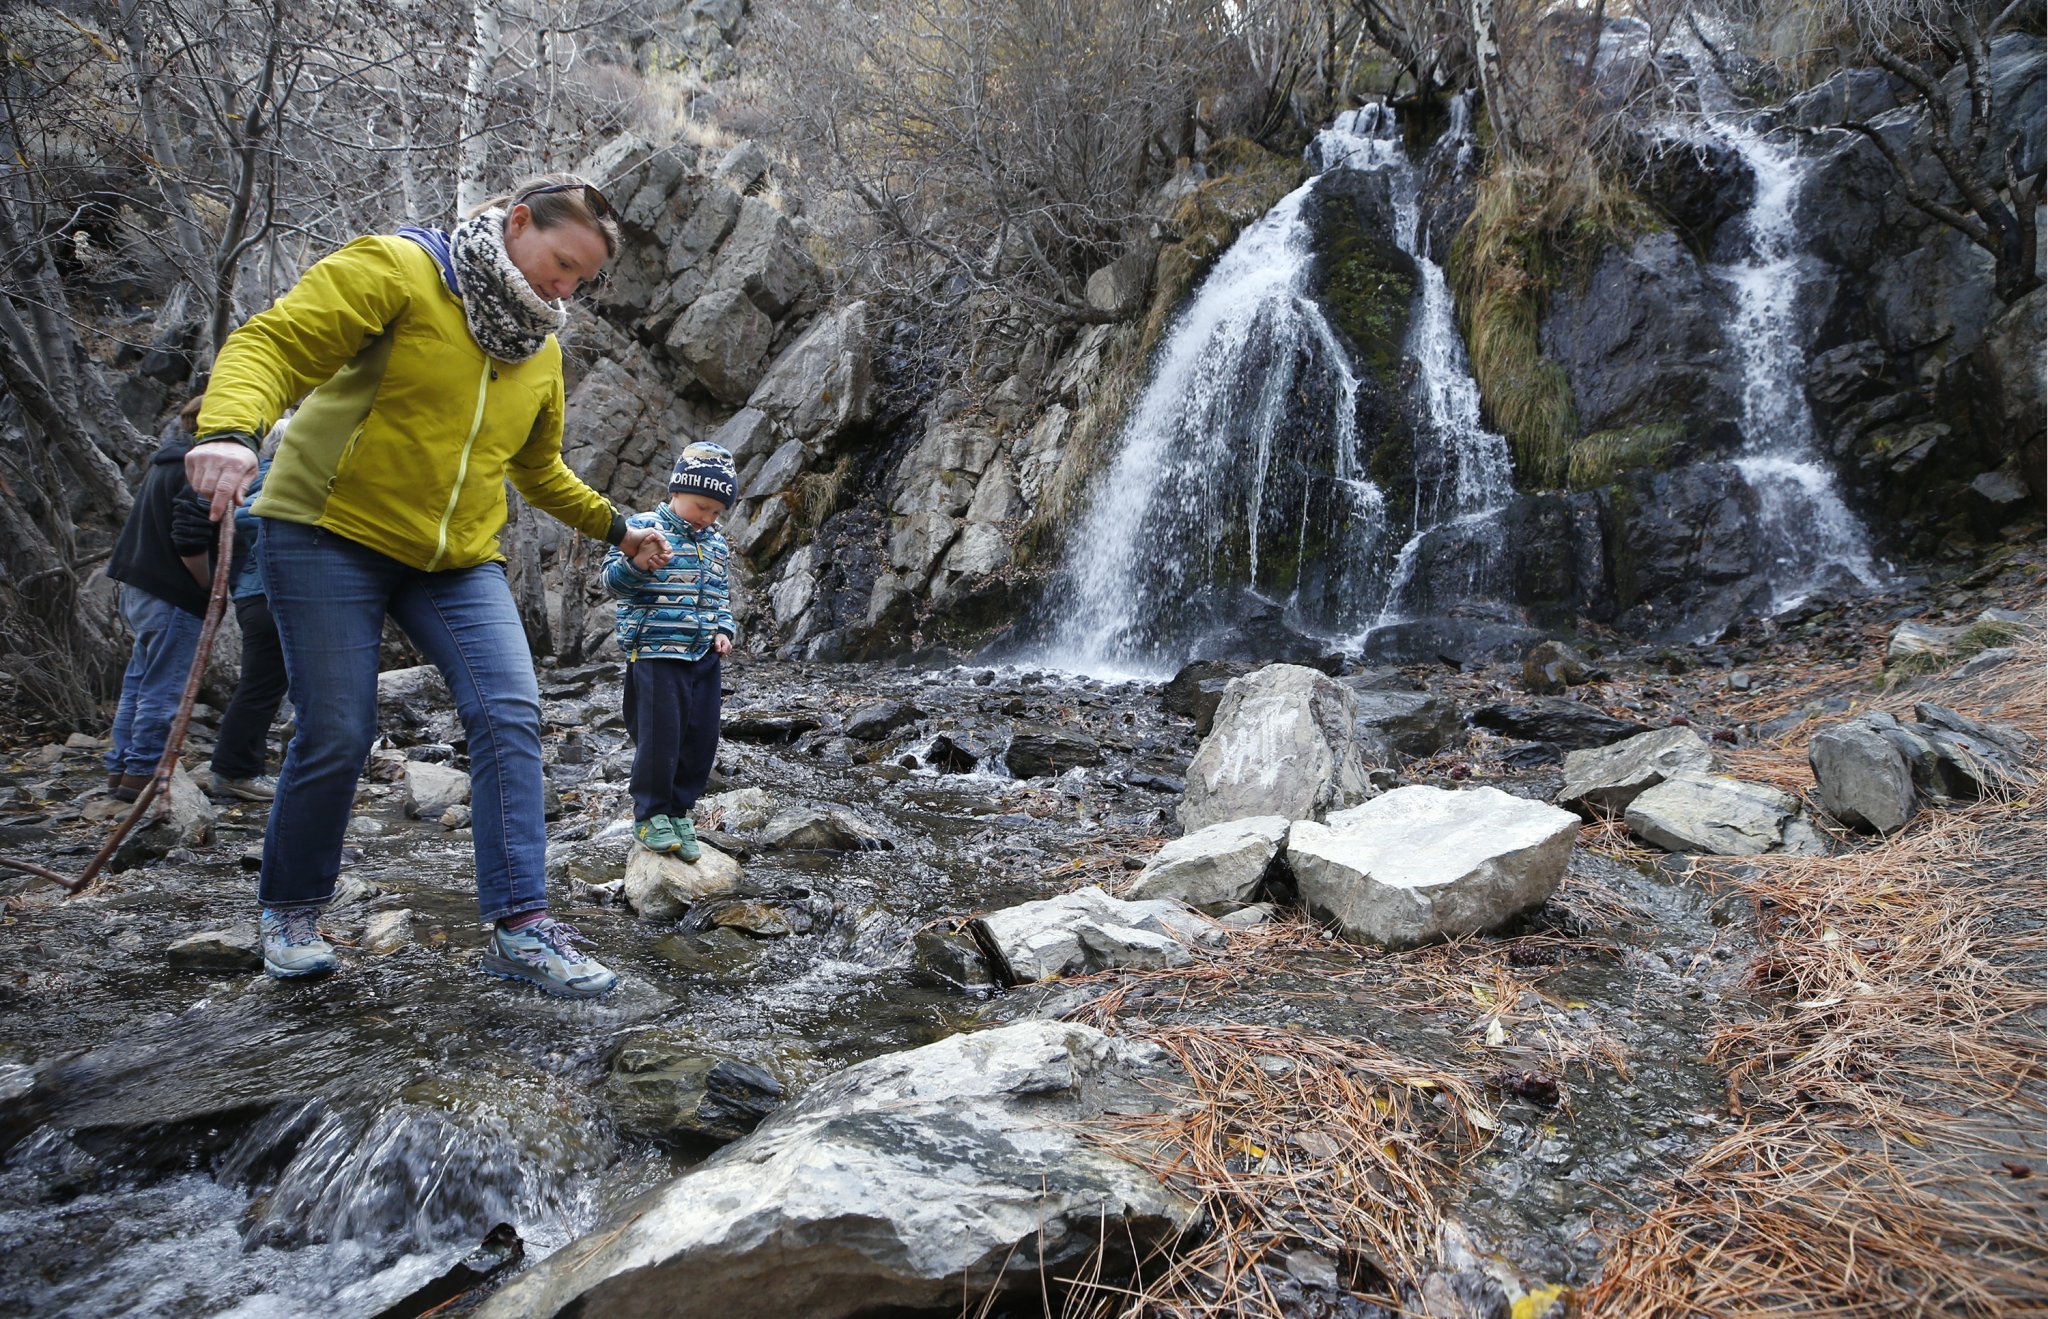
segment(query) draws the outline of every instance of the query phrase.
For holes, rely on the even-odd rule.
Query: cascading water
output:
[[[1734,259],[1708,268],[1733,291],[1737,316],[1728,338],[1740,364],[1742,451],[1734,463],[1759,500],[1758,533],[1767,559],[1775,609],[1787,607],[1843,572],[1868,587],[1879,581],[1864,528],[1842,499],[1831,470],[1821,461],[1815,427],[1805,388],[1808,334],[1801,312],[1803,274],[1796,219],[1801,184],[1801,159],[1792,148],[1765,135],[1738,109],[1704,58],[1692,61],[1706,117],[1702,131],[1736,152],[1752,172],[1756,186],[1750,207],[1737,223],[1746,249]]]
[[[1499,548],[1492,516],[1512,494],[1507,446],[1478,423],[1478,394],[1451,316],[1448,289],[1420,231],[1417,172],[1406,159],[1392,109],[1375,105],[1344,114],[1308,148],[1319,173],[1244,232],[1195,291],[1155,357],[1151,379],[1131,410],[1109,470],[1071,540],[1067,564],[1051,595],[1055,643],[1045,658],[1058,666],[1100,673],[1156,672],[1174,666],[1213,635],[1254,616],[1281,619],[1291,630],[1333,639],[1361,637],[1373,627],[1483,587]],[[1366,472],[1380,435],[1360,433],[1361,378],[1349,350],[1309,290],[1316,259],[1306,210],[1323,175],[1338,168],[1385,175],[1393,208],[1392,240],[1415,261],[1420,279],[1405,350],[1416,363],[1413,509],[1391,526],[1387,494]],[[1469,103],[1461,97],[1438,148],[1464,161],[1470,155]],[[1433,566],[1425,581],[1415,570],[1424,556]]]

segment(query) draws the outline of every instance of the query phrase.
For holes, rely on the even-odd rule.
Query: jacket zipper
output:
[[[438,527],[436,552],[428,566],[427,571],[437,570],[446,552],[450,524],[464,484],[471,455],[484,416],[488,385],[493,371],[492,361],[486,356],[480,378],[476,406],[470,429],[463,445],[454,484]]]

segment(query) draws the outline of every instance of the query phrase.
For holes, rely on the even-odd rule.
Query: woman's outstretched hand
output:
[[[671,547],[662,532],[655,528],[629,528],[619,544],[620,551],[641,571],[650,571],[665,566],[672,557]]]
[[[258,465],[257,455],[239,440],[217,440],[196,444],[185,456],[185,471],[188,482],[197,493],[211,500],[209,518],[216,522],[229,515],[239,504],[253,478]]]

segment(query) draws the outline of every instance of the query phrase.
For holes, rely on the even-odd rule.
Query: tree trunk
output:
[[[457,211],[465,213],[492,194],[487,182],[489,159],[488,119],[491,100],[492,73],[502,50],[499,21],[492,0],[473,0],[470,60],[464,86],[460,123]]]
[[[1471,0],[1470,13],[1473,53],[1489,118],[1493,128],[1496,147],[1506,153],[1515,155],[1517,139],[1504,83],[1501,48],[1498,39],[1495,0]]]

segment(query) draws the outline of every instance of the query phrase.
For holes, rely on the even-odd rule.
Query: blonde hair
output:
[[[621,242],[621,231],[613,213],[599,214],[592,206],[585,188],[595,189],[595,185],[575,174],[558,172],[532,176],[520,182],[511,192],[484,200],[466,212],[465,218],[471,218],[493,208],[509,211],[515,202],[528,208],[536,229],[547,230],[565,223],[579,223],[597,232],[606,243],[608,259],[617,257]]]

